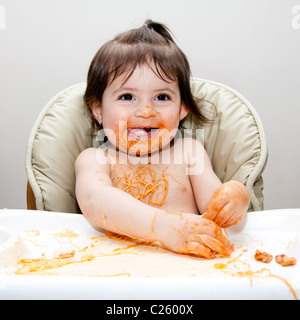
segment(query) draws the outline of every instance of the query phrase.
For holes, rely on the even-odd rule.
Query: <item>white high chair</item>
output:
[[[28,141],[26,160],[26,170],[28,178],[27,195],[27,205],[29,209],[75,213],[80,213],[75,194],[75,184],[74,163],[80,152],[89,147],[97,147],[98,143],[89,132],[91,125],[84,104],[83,97],[87,83],[80,83],[66,89],[59,93],[44,107],[34,125]],[[268,151],[263,126],[259,116],[249,102],[240,94],[234,90],[222,84],[193,77],[192,82],[193,94],[214,104],[218,113],[213,124],[205,127],[202,142],[211,160],[215,172],[222,182],[236,180],[246,185],[250,193],[251,201],[248,211],[256,211],[263,210],[263,185],[262,174],[267,162]],[[197,129],[197,122],[190,113],[184,121],[184,128]]]

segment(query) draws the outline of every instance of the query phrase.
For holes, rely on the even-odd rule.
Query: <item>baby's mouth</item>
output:
[[[128,129],[127,127],[128,136],[128,140],[131,141],[147,140],[151,139],[159,132],[159,128],[149,127],[129,127]]]

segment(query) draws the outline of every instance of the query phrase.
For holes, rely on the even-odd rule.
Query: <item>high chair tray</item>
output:
[[[82,215],[35,211],[17,210],[0,210],[0,299],[52,299],[155,300],[242,299],[297,299],[300,295],[300,209],[289,209],[248,213],[246,224],[242,230],[232,229],[227,231],[229,237],[236,249],[230,258],[218,257],[212,260],[206,260],[198,257],[178,254],[162,249],[156,244],[149,245],[134,242],[128,238],[108,233],[101,233],[92,228]],[[295,266],[284,267],[276,263],[275,255],[285,254],[298,260]],[[275,256],[269,264],[256,261],[254,256],[257,249]],[[17,240],[8,242],[9,235]]]

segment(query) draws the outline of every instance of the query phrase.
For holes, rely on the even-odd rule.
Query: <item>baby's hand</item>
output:
[[[163,246],[172,251],[185,254],[194,254],[209,259],[213,259],[216,253],[225,257],[229,257],[234,249],[230,242],[223,234],[219,226],[211,220],[204,219],[200,216],[193,214],[169,214],[163,217],[164,221],[158,226],[160,236],[158,237]]]
[[[249,193],[247,189],[244,185],[239,182],[235,181],[230,181],[221,185],[215,192],[208,206],[206,213],[202,215],[203,218],[211,220],[223,228],[227,228],[236,224],[240,221],[247,212],[250,201],[250,197]]]

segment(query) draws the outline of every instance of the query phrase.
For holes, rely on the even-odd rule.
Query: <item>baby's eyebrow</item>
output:
[[[124,87],[122,86],[113,91],[113,94],[118,94],[120,92],[129,92],[127,93],[133,92],[137,92],[142,91],[136,88],[130,87]],[[152,91],[155,93],[159,93],[159,92],[163,93],[167,93],[169,92],[171,94],[176,95],[175,91],[170,88],[166,87],[161,87],[163,88],[159,88]]]
[[[113,94],[116,94],[122,91],[122,92],[126,91],[127,92],[135,92],[139,91],[138,89],[129,87],[124,87],[122,86],[118,88],[114,91],[113,90]]]
[[[170,88],[164,87],[166,88],[160,88],[153,91],[156,92],[169,92],[174,95],[176,95],[175,91]]]

